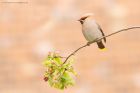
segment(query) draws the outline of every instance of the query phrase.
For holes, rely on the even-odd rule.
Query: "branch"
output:
[[[80,47],[74,51],[69,55],[68,54],[68,58],[67,56],[63,64],[65,64],[70,57],[76,53],[81,49],[85,47],[90,46],[90,44],[94,43],[100,40],[101,40],[106,37],[110,37],[111,36],[121,32],[133,29],[140,28],[140,27],[132,27],[128,28],[122,29],[107,35],[100,38],[91,42],[89,42],[86,44]]]

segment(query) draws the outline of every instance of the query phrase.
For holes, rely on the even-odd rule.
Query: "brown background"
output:
[[[108,34],[114,32],[123,28],[134,26],[140,26],[140,0],[20,0],[16,3],[9,3],[17,0],[7,0],[10,2],[6,4],[6,0],[1,0],[0,3],[0,93],[66,93],[140,93],[140,39],[140,29],[136,29],[131,31],[121,33],[108,38],[107,39],[106,47],[107,47],[106,51],[100,51],[95,44],[85,48],[77,53],[75,57],[76,62],[74,66],[78,74],[76,78],[76,82],[75,86],[69,88],[63,91],[58,90],[50,87],[47,83],[43,81],[44,68],[42,62],[45,58],[49,50],[50,51],[59,51],[62,56],[66,56],[67,55],[80,46],[86,43],[86,41],[83,36],[81,32],[81,28],[80,24],[77,20],[82,14],[90,12],[94,13],[94,17],[101,26],[105,34]],[[25,3],[19,3],[21,2],[27,2]]]

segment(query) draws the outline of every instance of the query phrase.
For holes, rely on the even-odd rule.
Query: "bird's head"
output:
[[[93,13],[86,13],[88,14],[84,14],[78,21],[80,21],[81,24],[83,24],[86,19],[93,16]]]

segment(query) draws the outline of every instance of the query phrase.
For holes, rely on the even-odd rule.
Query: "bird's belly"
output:
[[[87,30],[83,29],[83,33],[86,39],[86,40],[90,42],[95,40],[101,37],[102,37],[101,31],[98,29],[87,29],[89,30],[85,29]]]

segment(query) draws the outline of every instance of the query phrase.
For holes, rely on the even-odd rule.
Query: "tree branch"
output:
[[[94,41],[90,42],[89,42],[86,44],[80,47],[67,56],[63,64],[65,64],[69,58],[83,48],[89,46],[89,45],[98,41],[106,37],[109,37],[116,34],[121,32],[126,31],[133,29],[140,28],[140,27],[130,27],[128,28],[122,29],[107,35],[100,38]]]

